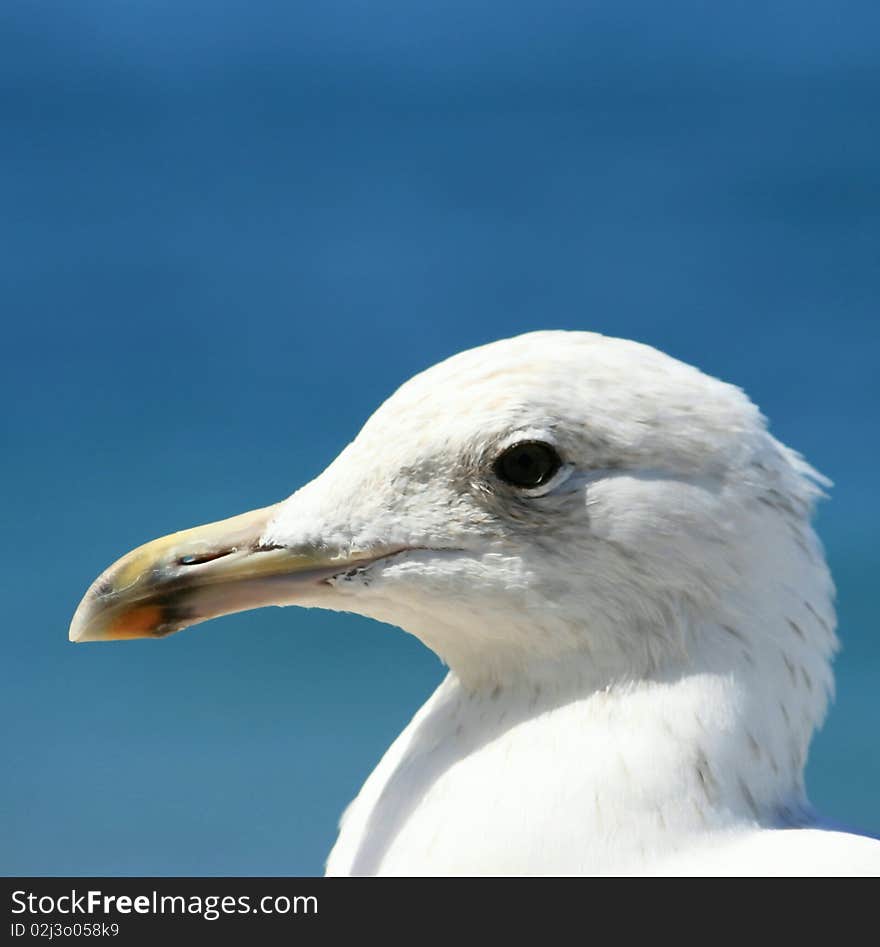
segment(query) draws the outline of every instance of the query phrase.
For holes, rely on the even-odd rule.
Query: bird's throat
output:
[[[339,840],[327,867],[333,873],[586,873],[626,871],[628,858],[643,864],[646,850],[657,858],[669,856],[701,834],[728,831],[732,826],[779,823],[785,806],[794,820],[804,809],[795,776],[770,759],[743,713],[745,683],[725,675],[693,674],[578,691],[575,672],[486,691],[467,688],[451,673],[391,748],[346,815]]]

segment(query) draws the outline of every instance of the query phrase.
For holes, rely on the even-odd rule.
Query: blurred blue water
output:
[[[809,773],[812,798],[828,815],[880,830],[877,689],[880,659],[873,604],[878,558],[877,322],[880,136],[876,58],[880,8],[866,0],[713,4],[335,2],[315,5],[80,0],[77,4],[7,3],[0,12],[0,154],[4,541],[0,553],[4,589],[2,699],[5,733],[0,871],[21,873],[311,873],[320,871],[341,811],[380,754],[443,674],[436,659],[405,634],[356,617],[276,609],[224,619],[163,642],[74,648],[65,641],[69,616],[92,577],[121,552],[158,534],[277,500],[320,471],[385,396],[413,372],[470,345],[538,327],[586,328],[644,340],[746,388],[772,420],[773,429],[837,482],[819,522],[839,586],[842,639],[837,705],[814,746]]]

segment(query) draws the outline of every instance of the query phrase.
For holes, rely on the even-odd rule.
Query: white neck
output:
[[[803,767],[823,678],[807,659],[806,633],[788,629],[788,636],[805,646],[782,651],[774,635],[750,635],[720,624],[693,629],[687,662],[656,671],[650,678],[598,682],[594,663],[585,657],[532,667],[530,674],[505,685],[478,687],[463,684],[453,671],[390,749],[347,814],[327,869],[335,873],[599,873],[627,871],[629,865],[670,856],[699,836],[740,827],[803,824],[811,818],[803,787]]]

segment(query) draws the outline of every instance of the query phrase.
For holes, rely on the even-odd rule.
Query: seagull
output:
[[[448,665],[448,675],[387,751],[345,812],[326,867],[328,875],[880,875],[880,841],[837,829],[814,813],[806,797],[804,769],[812,733],[823,721],[833,689],[831,662],[837,647],[832,581],[810,516],[829,482],[768,432],[764,417],[742,391],[644,344],[587,332],[539,331],[464,351],[411,378],[388,399],[323,473],[281,503],[146,543],[112,565],[92,584],[73,617],[69,637],[76,642],[164,636],[216,616],[269,605],[296,605],[357,613],[411,632]]]

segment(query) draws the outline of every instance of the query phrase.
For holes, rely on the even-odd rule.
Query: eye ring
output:
[[[529,491],[542,487],[554,478],[563,465],[562,460],[554,447],[546,442],[529,440],[516,443],[504,449],[493,463],[493,470],[498,479],[510,486]]]

